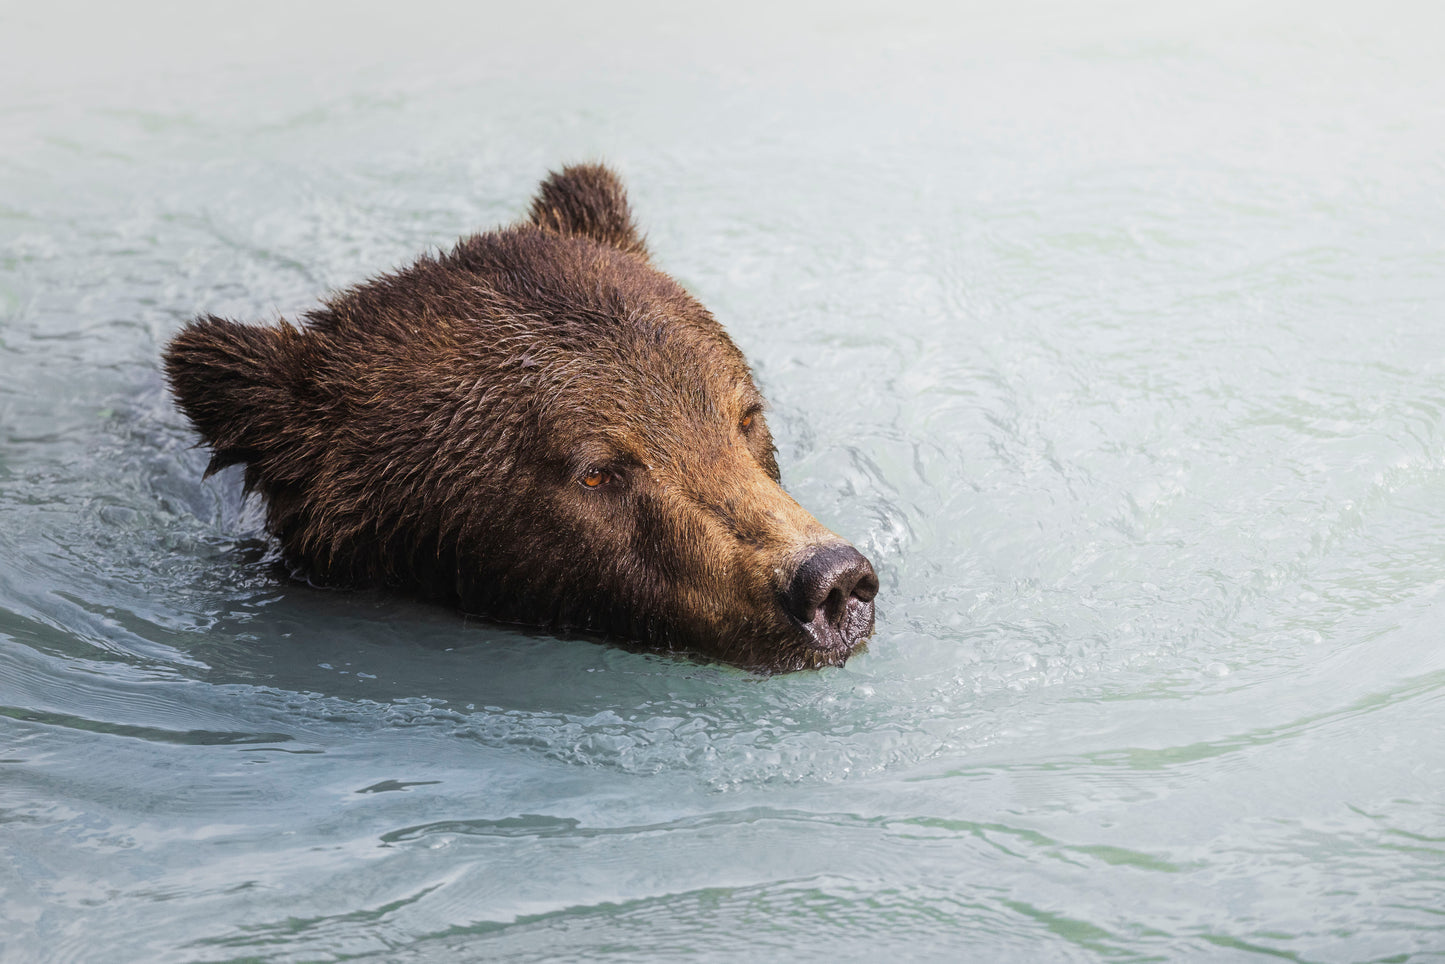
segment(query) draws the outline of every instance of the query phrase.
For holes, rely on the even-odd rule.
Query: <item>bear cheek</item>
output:
[[[552,500],[539,499],[547,508],[529,520],[527,534],[521,541],[536,547],[531,559],[519,561],[533,571],[532,583],[546,587],[554,623],[601,634],[645,638],[661,610],[657,590],[663,582],[647,557],[652,540],[646,526],[638,524],[638,498],[623,491],[589,491],[573,483],[577,491],[564,486]]]
[[[464,610],[503,620],[545,626],[587,628],[576,614],[580,604],[590,600],[597,581],[595,572],[600,552],[592,532],[596,527],[563,500],[550,497],[551,486],[533,478],[512,477],[504,490],[476,490],[472,497],[480,509],[471,520],[464,522],[458,535],[455,562],[456,593]]]

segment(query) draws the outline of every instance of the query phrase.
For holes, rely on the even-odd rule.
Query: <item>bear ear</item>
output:
[[[564,236],[584,237],[645,258],[648,254],[643,240],[632,221],[625,190],[616,174],[601,164],[568,165],[560,172],[553,172],[543,181],[530,209],[530,221],[544,230]]]
[[[255,461],[277,440],[275,420],[287,411],[287,394],[278,376],[299,332],[286,323],[274,328],[241,324],[211,315],[194,320],[171,341],[164,355],[165,373],[176,401],[213,451],[206,476],[234,463]]]

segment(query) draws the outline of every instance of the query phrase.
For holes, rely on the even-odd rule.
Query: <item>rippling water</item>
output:
[[[507,9],[252,5],[226,11],[144,4],[101,8],[0,7],[0,912],[4,961],[917,959],[1423,961],[1445,958],[1445,317],[1445,18],[1434,4],[1031,4],[1003,8],[734,5],[691,15],[666,6]],[[202,483],[205,455],[165,395],[156,357],[166,340],[196,312],[270,319],[471,231],[516,219],[549,166],[600,156],[623,171],[659,262],[712,307],[753,360],[772,403],[785,481],[802,503],[872,556],[883,582],[876,639],[845,668],[776,678],[503,629],[401,598],[314,590],[277,580],[234,471]]]

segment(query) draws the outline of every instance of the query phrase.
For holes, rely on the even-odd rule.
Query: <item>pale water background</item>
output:
[[[517,960],[1425,961],[1445,959],[1445,29],[1439,3],[850,5],[580,6],[9,4],[0,9],[0,960],[24,961]],[[205,455],[165,395],[156,360],[166,340],[195,312],[268,320],[468,232],[518,218],[548,167],[593,157],[620,168],[659,261],[712,307],[751,358],[772,401],[785,481],[802,502],[873,557],[883,582],[875,641],[845,668],[776,678],[506,630],[393,597],[321,592],[276,580],[234,471],[202,483]]]

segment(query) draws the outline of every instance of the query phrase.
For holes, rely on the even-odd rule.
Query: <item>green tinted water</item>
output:
[[[527,10],[352,6],[0,8],[0,917],[0,958],[13,961],[375,960],[1439,960],[1445,947],[1445,243],[1445,21],[1433,5],[1035,4],[1009,7],[534,7]],[[873,558],[883,582],[875,642],[844,669],[775,678],[509,631],[401,599],[279,583],[233,471],[201,483],[205,456],[165,395],[156,360],[165,341],[195,312],[269,319],[471,231],[518,218],[549,166],[603,157],[623,172],[658,261],[710,305],[756,364],[793,494]]]

